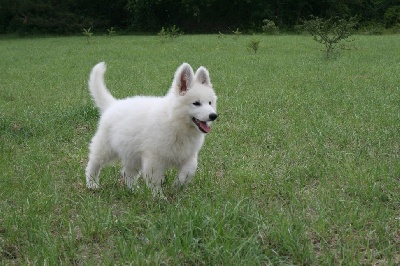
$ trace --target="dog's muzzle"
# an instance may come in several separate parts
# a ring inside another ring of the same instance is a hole
[[[192,120],[200,131],[204,133],[209,133],[209,132],[211,129],[207,122],[217,120],[215,119],[219,116],[215,113],[213,113],[209,115],[209,120],[207,121],[202,121],[198,119],[193,117]]]

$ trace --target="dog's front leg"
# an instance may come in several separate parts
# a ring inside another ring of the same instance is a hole
[[[92,189],[94,190],[99,188],[99,174],[101,167],[101,165],[91,160],[90,159],[86,168],[86,185],[88,189]]]
[[[123,164],[124,166],[122,171],[122,175],[126,186],[132,192],[134,192],[135,187],[137,186],[137,182],[140,175],[140,161],[139,163],[135,160],[129,159],[131,160],[126,160]]]
[[[158,197],[165,199],[165,197],[162,191],[162,185],[164,181],[164,175],[166,170],[166,166],[161,162],[163,161],[153,157],[143,158],[143,168],[142,166],[143,177],[146,183],[147,187],[151,189],[153,196]]]
[[[178,177],[175,179],[174,184],[175,187],[179,187],[189,183],[192,179],[195,174],[197,167],[197,155],[192,158],[184,163],[180,168]]]

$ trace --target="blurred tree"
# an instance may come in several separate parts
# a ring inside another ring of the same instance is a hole
[[[125,7],[127,0],[100,0],[96,1],[86,0],[9,0],[0,0],[0,33],[12,32],[29,33],[55,33],[62,34],[80,32],[83,27],[106,28],[110,26],[127,27],[129,15]]]
[[[398,23],[398,6],[400,6],[400,0],[270,0],[139,0],[0,0],[0,33],[13,32],[33,32],[56,33],[60,34],[81,32],[82,28],[92,27],[94,31],[104,30],[113,26],[117,30],[131,28],[137,31],[150,32],[157,32],[163,27],[170,27],[175,25],[187,33],[196,32],[230,32],[237,29],[245,30],[260,31],[265,19],[272,21],[282,30],[291,29],[298,24],[301,19],[307,19],[311,14],[322,18],[337,17],[349,18],[356,15],[361,18],[360,24],[371,22],[380,23],[390,27]]]

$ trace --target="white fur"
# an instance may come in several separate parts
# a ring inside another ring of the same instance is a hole
[[[163,97],[151,97],[139,96],[118,100],[113,97],[107,89],[104,83],[104,74],[107,66],[103,62],[96,65],[91,72],[89,82],[90,92],[101,112],[101,116],[97,131],[91,142],[90,147],[89,161],[86,170],[86,183],[88,188],[95,189],[99,187],[99,172],[104,165],[118,159],[122,161],[123,167],[122,173],[127,187],[132,190],[141,173],[147,184],[153,191],[153,193],[163,196],[161,186],[164,180],[164,172],[171,167],[177,167],[180,173],[173,184],[178,185],[186,184],[194,176],[197,166],[197,157],[203,143],[205,135],[198,127],[192,119],[193,117],[203,122],[203,126],[207,129],[216,117],[216,102],[217,98],[213,90],[207,69],[200,67],[195,74],[189,64],[184,63],[177,69],[169,92]]]

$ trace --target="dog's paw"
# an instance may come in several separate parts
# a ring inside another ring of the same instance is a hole
[[[86,187],[91,190],[95,190],[99,189],[99,187],[98,183],[93,180],[89,180],[88,182],[87,180]]]
[[[134,191],[134,190],[139,188],[138,184],[138,180],[139,179],[135,178],[124,177],[124,182],[126,186],[126,187],[132,194]]]
[[[191,182],[186,180],[183,182],[178,179],[180,178],[176,178],[173,183],[173,187],[176,189],[179,189],[187,187],[187,185]]]
[[[151,190],[152,196],[155,198],[162,200],[167,201],[167,199],[164,194],[162,190],[162,188],[158,187],[152,187]]]
[[[180,182],[179,178],[176,178],[173,183],[173,187],[176,189],[177,189],[181,188],[184,184]]]

